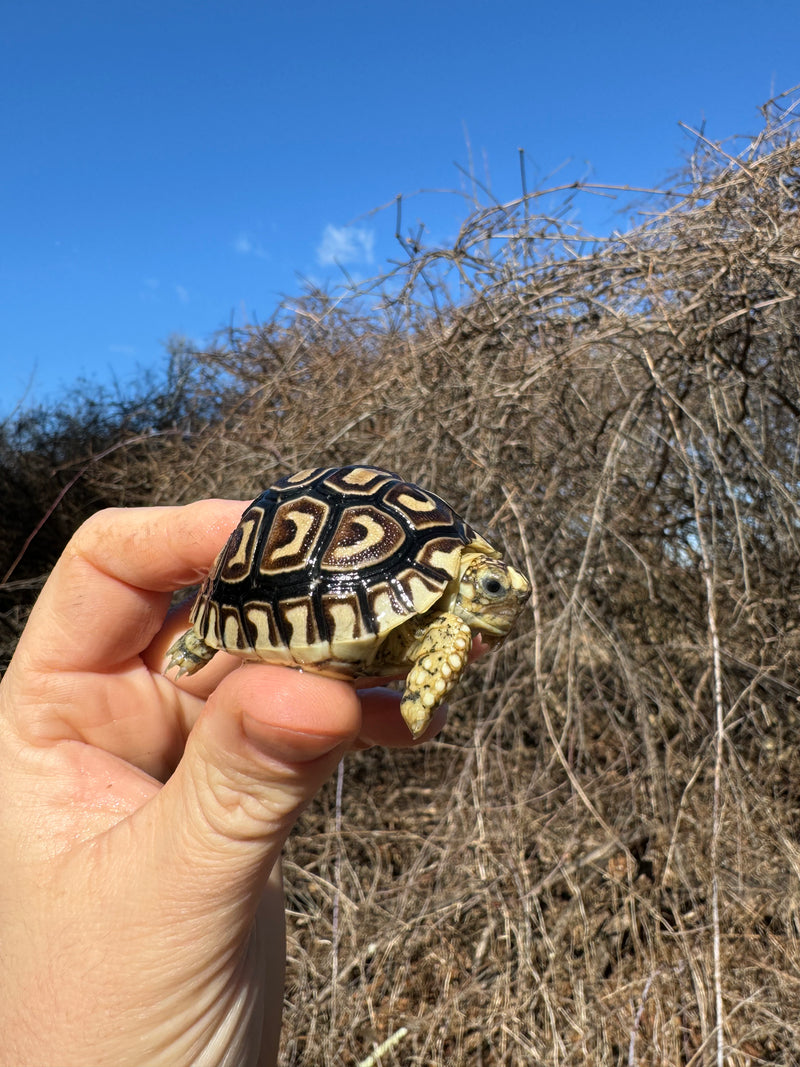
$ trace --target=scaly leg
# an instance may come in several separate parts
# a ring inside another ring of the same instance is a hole
[[[414,737],[420,736],[428,726],[433,712],[457,683],[467,664],[472,641],[472,632],[469,626],[454,614],[446,613],[435,616],[423,634],[408,650],[408,657],[413,664],[406,678],[401,705],[401,713]]]

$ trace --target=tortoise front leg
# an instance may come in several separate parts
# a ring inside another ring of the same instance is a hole
[[[450,612],[434,616],[422,635],[408,649],[407,658],[413,663],[406,678],[401,705],[401,713],[414,738],[421,735],[428,726],[433,712],[457,683],[467,664],[472,641],[472,632],[468,624]]]

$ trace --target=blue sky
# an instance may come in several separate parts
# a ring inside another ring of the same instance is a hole
[[[529,185],[560,168],[557,179],[583,176],[609,184],[653,185],[675,169],[692,143],[677,123],[702,124],[714,140],[759,129],[758,104],[800,82],[800,7],[771,0],[569,3],[408,0],[402,4],[236,0],[29,0],[5,4],[0,23],[0,132],[3,148],[0,194],[0,417],[19,403],[57,402],[78,378],[124,384],[165,361],[164,342],[175,333],[200,342],[227,324],[268,318],[282,295],[297,295],[303,276],[319,282],[340,277],[337,259],[356,277],[372,276],[396,253],[394,209],[370,214],[373,208],[423,188],[464,189],[470,150],[479,176],[504,200],[520,193],[518,148],[526,151]],[[464,200],[429,194],[408,200],[404,219],[427,224],[429,241],[448,239],[466,214]],[[596,231],[625,226],[611,201],[584,202],[584,222]]]

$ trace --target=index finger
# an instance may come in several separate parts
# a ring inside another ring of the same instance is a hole
[[[38,669],[109,670],[120,666],[145,650],[161,627],[173,590],[195,584],[204,577],[247,505],[244,501],[206,500],[184,506],[104,510],[94,515],[78,529],[55,566],[33,610],[20,642],[20,650]]]

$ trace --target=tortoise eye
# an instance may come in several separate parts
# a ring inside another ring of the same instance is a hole
[[[494,576],[487,576],[482,580],[481,585],[482,588],[485,593],[490,596],[497,596],[504,592],[504,586],[500,579]]]

